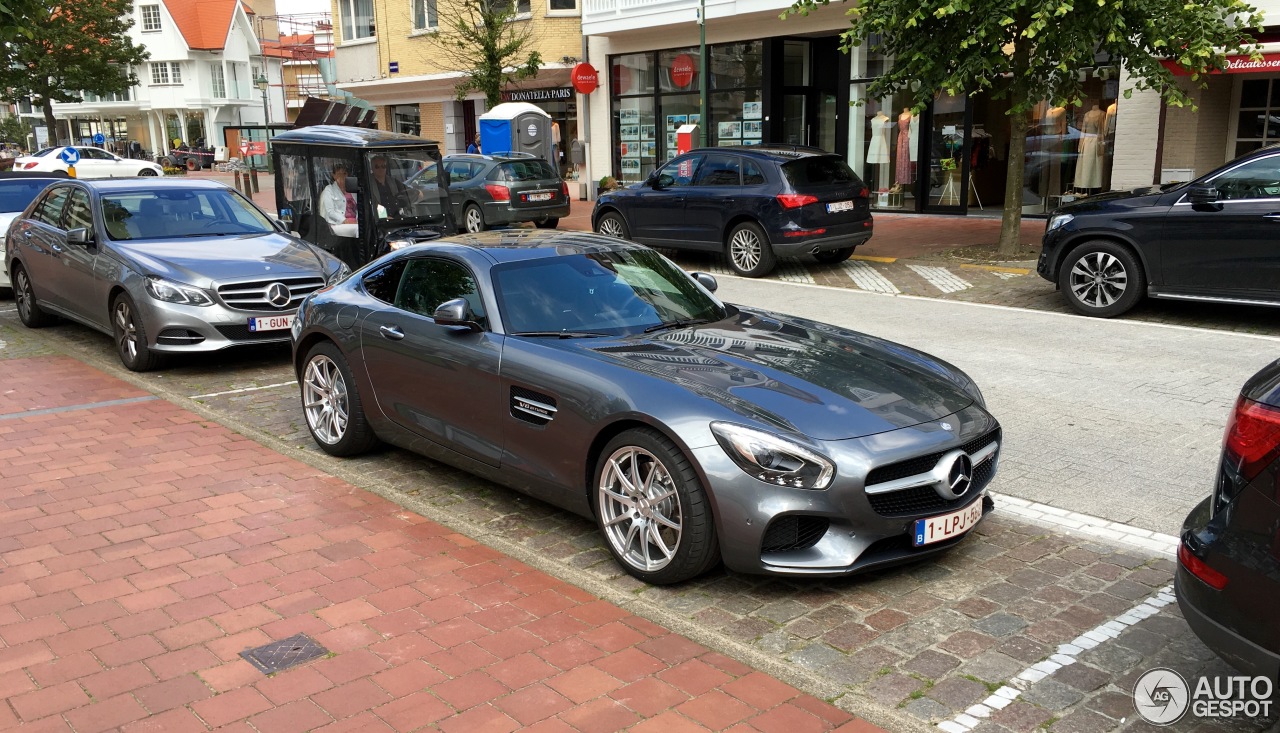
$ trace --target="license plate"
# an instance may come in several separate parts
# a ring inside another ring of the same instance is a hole
[[[840,201],[827,204],[827,212],[832,213],[853,210],[855,204],[851,201]]]
[[[280,330],[285,330],[290,328],[292,324],[294,316],[292,315],[251,318],[247,321],[250,332],[256,332]]]
[[[983,500],[978,500],[963,509],[944,515],[918,520],[914,523],[913,536],[913,544],[917,547],[953,538],[963,534],[973,528],[982,517]]]
[[[553,194],[549,193],[533,193],[528,195],[527,200],[530,201],[547,201],[551,200]]]

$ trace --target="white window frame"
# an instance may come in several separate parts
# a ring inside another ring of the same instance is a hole
[[[151,70],[151,86],[170,85],[169,69],[168,62],[153,62],[150,64]]]
[[[171,83],[175,85],[182,85],[182,67],[180,62],[170,62],[170,73]]]
[[[227,91],[225,73],[222,62],[219,61],[210,63],[211,77],[211,94],[214,99],[227,99]]]
[[[437,32],[439,28],[439,17],[438,0],[410,0],[411,35]],[[417,9],[419,5],[423,6],[426,24],[420,27],[417,23]]]
[[[547,8],[546,17],[577,17],[581,15],[581,0],[571,0],[573,7],[565,9],[555,9],[551,7],[552,0],[547,0]]]
[[[348,19],[350,21],[351,29],[355,31],[355,3],[359,0],[335,0],[338,7],[338,18],[339,34],[344,44],[371,42],[377,38],[376,9],[378,0],[371,0],[373,12],[370,17],[372,32],[366,36],[348,37],[347,32]]]
[[[145,33],[153,33],[162,31],[162,18],[159,4],[139,5],[141,21],[141,31]],[[154,19],[154,27],[149,27],[148,21],[153,13]]]

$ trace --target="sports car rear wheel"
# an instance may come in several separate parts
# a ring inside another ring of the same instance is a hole
[[[595,472],[595,499],[597,520],[610,551],[627,572],[637,578],[653,584],[677,583],[700,575],[716,565],[720,558],[714,523],[706,493],[689,461],[673,443],[660,433],[645,429],[633,429],[616,436],[603,450]]]
[[[317,444],[327,453],[337,456],[351,456],[366,452],[377,443],[377,438],[365,417],[360,398],[345,358],[336,345],[327,341],[315,345],[308,354],[301,384],[302,400],[308,428]]]

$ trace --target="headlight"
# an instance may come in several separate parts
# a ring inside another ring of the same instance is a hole
[[[1052,231],[1073,221],[1075,217],[1071,214],[1058,214],[1051,217],[1048,223],[1046,232]]]
[[[749,475],[764,482],[793,488],[824,489],[830,485],[835,467],[830,460],[791,440],[759,430],[724,422],[712,422],[710,427],[718,442],[732,460]]]
[[[348,265],[344,262],[342,262],[338,270],[326,280],[326,285],[332,285],[338,283],[345,279],[352,274],[352,271]]]
[[[213,301],[203,290],[189,286],[176,283],[152,276],[146,279],[145,287],[149,295],[158,300],[171,303],[199,306],[213,306]]]
[[[389,250],[392,251],[396,251],[410,246],[415,243],[410,240],[395,240],[388,242]]]

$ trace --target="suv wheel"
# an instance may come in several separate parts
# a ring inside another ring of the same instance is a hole
[[[777,260],[762,228],[753,222],[744,222],[734,227],[730,232],[727,239],[727,253],[730,265],[735,272],[746,277],[762,277],[768,274],[775,268]]]
[[[624,239],[629,239],[629,231],[625,221],[621,215],[614,211],[609,211],[601,216],[596,225],[596,232],[603,235]]]
[[[1104,240],[1092,240],[1079,245],[1068,254],[1059,272],[1059,285],[1069,305],[1080,314],[1099,317],[1112,317],[1128,311],[1141,299],[1146,282],[1140,263],[1130,249],[1115,242]]]

